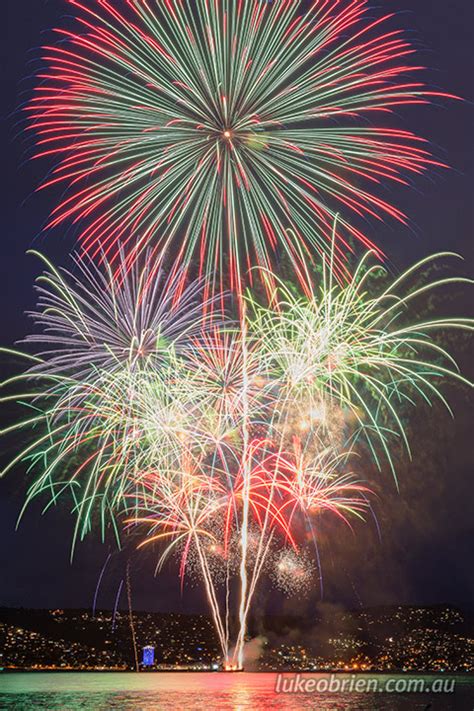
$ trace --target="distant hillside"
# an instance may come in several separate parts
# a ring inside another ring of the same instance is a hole
[[[250,626],[249,658],[256,667],[262,669],[386,669],[474,671],[474,634],[471,617],[467,617],[458,609],[444,604],[430,607],[400,606],[344,611],[329,606],[321,609],[311,622],[294,616],[278,616],[265,618]],[[20,668],[133,668],[135,658],[128,612],[97,611],[95,616],[88,610],[39,610],[0,608],[0,666]],[[155,661],[157,665],[209,665],[219,660],[220,650],[211,620],[203,615],[164,614],[134,611],[132,619],[139,657],[142,647],[149,645],[155,646]]]

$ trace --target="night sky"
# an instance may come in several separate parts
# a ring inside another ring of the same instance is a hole
[[[355,525],[354,533],[340,527],[326,532],[332,543],[322,546],[326,602],[353,607],[361,605],[442,602],[467,604],[474,599],[473,535],[474,531],[472,432],[473,410],[465,390],[450,393],[457,413],[455,423],[440,409],[420,408],[411,429],[414,458],[399,466],[400,494],[387,470],[379,475],[379,496],[375,509],[381,532],[380,538],[374,523]],[[450,171],[437,171],[417,180],[409,190],[393,184],[389,196],[411,219],[410,226],[371,224],[366,234],[385,249],[394,272],[424,255],[442,249],[457,251],[465,257],[464,273],[473,275],[473,198],[472,85],[473,71],[472,34],[474,3],[463,0],[381,0],[378,6],[399,12],[393,24],[404,27],[419,51],[417,61],[431,68],[425,75],[434,86],[464,97],[465,103],[448,101],[439,106],[404,108],[399,123],[430,139],[435,154],[453,167]],[[50,37],[49,29],[60,22],[67,5],[61,0],[5,0],[2,5],[2,97],[3,139],[1,261],[0,298],[1,342],[8,347],[27,333],[28,320],[23,313],[34,306],[33,282],[40,268],[36,259],[24,253],[32,246],[40,249],[58,264],[68,265],[68,253],[74,246],[74,231],[41,232],[43,223],[60,195],[52,190],[34,193],[48,166],[29,159],[31,145],[22,130],[20,105],[30,96],[34,73],[40,67],[38,46]],[[0,605],[42,607],[90,607],[98,577],[110,549],[112,553],[103,582],[98,604],[110,607],[126,566],[126,552],[119,554],[93,536],[80,546],[71,565],[69,561],[72,518],[62,505],[40,517],[40,505],[29,509],[17,533],[15,525],[25,492],[25,476],[20,467],[0,483]],[[155,579],[152,555],[140,558],[132,567],[134,607],[165,611],[200,610],[203,604],[197,588],[187,588],[182,600],[176,577],[170,573]],[[263,591],[260,603],[272,611],[282,604],[291,609],[291,602],[283,602],[276,593],[271,601]],[[467,292],[452,297],[458,311],[468,311],[470,298]],[[468,369],[469,357],[461,352],[460,360]],[[316,597],[306,600],[309,612],[316,603]],[[10,420],[4,406],[2,422]],[[2,461],[7,456],[0,442]]]

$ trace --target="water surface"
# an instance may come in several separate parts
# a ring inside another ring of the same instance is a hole
[[[245,673],[233,674],[211,673],[78,673],[72,672],[50,673],[4,673],[0,674],[0,711],[34,711],[38,710],[57,711],[100,711],[108,709],[118,709],[126,711],[183,711],[188,709],[199,711],[265,711],[274,709],[328,711],[453,711],[474,711],[474,676],[443,676],[443,679],[456,679],[455,694],[427,693],[420,694],[372,693],[276,694],[275,689],[277,674],[264,673],[260,674]],[[383,683],[388,677],[377,675],[378,683]],[[329,675],[311,675],[315,680]],[[428,685],[433,677],[423,677]],[[402,679],[413,678],[403,674]]]

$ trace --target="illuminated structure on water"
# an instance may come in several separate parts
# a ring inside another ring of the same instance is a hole
[[[155,660],[155,650],[154,646],[148,645],[143,648],[143,654],[142,663],[144,667],[154,666]]]

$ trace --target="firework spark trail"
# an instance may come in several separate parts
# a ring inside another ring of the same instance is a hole
[[[219,506],[217,495],[222,494],[222,487],[206,474],[190,469],[185,464],[182,468],[182,476],[174,477],[159,475],[145,476],[143,483],[143,495],[131,495],[136,501],[136,515],[127,522],[134,526],[146,524],[149,528],[149,534],[138,547],[147,546],[158,541],[171,540],[164,549],[157,565],[160,570],[168,557],[178,550],[178,546],[182,547],[180,574],[183,583],[190,547],[194,545],[199,561],[201,575],[224,658],[227,652],[229,644],[228,635],[222,618],[216,589],[205,548],[209,539],[214,543],[216,538],[208,523],[217,513]]]
[[[240,565],[241,595],[239,609],[240,628],[236,648],[237,663],[239,669],[243,669],[244,636],[246,628],[246,618],[248,587],[247,568],[249,513],[250,504],[249,499],[250,473],[250,465],[249,428],[250,424],[248,395],[249,391],[248,364],[246,312],[244,307],[241,320],[243,366],[243,418],[242,422],[243,436],[242,463],[243,479],[243,505],[241,527],[241,558]]]
[[[220,608],[208,563],[207,558],[202,550],[199,535],[195,535],[194,539],[200,562],[208,598],[211,608],[216,630],[220,641],[223,659],[226,659],[229,647],[229,641],[225,626],[223,624],[220,612]]]
[[[129,615],[130,628],[132,637],[132,642],[134,654],[136,672],[139,672],[139,663],[135,629],[133,617],[131,590],[130,567],[130,561],[127,561],[126,574],[126,585],[128,605]]]
[[[329,251],[335,212],[379,219],[389,217],[404,222],[404,214],[377,194],[389,180],[407,186],[410,178],[442,164],[431,158],[424,141],[409,131],[386,126],[386,117],[404,105],[423,104],[447,94],[426,89],[421,80],[412,78],[423,67],[407,62],[414,50],[393,25],[391,13],[372,19],[366,0],[316,3],[305,11],[299,0],[281,2],[184,0],[166,2],[70,0],[77,24],[77,31],[57,30],[61,42],[43,47],[44,68],[38,73],[39,86],[27,108],[30,128],[38,135],[37,156],[53,156],[59,161],[43,188],[59,182],[71,190],[51,214],[50,227],[69,222],[79,225],[83,249],[97,259],[103,255],[114,261],[123,243],[129,265],[149,246],[149,261],[161,263],[173,254],[185,268],[196,259],[209,290],[228,288],[241,294],[244,277],[256,264],[268,270],[285,254],[299,280],[309,286],[308,266],[317,255]],[[334,268],[342,271],[349,238],[370,246],[368,238],[349,221],[340,218]],[[380,126],[372,123],[379,114],[385,119]]]
[[[306,468],[299,473],[307,478],[306,493],[310,496],[303,496],[294,475],[298,462],[294,461],[291,452],[281,452],[281,442],[278,446],[278,453],[271,455],[266,454],[266,446],[273,444],[267,441],[262,448],[263,455],[261,463],[252,471],[252,480],[261,481],[261,475],[265,475],[266,485],[263,508],[263,520],[258,518],[259,528],[256,544],[256,550],[250,582],[246,579],[247,586],[245,595],[240,598],[244,601],[241,619],[241,623],[235,652],[233,668],[242,668],[247,620],[248,615],[257,584],[268,561],[268,555],[273,543],[280,540],[279,546],[290,542],[295,553],[299,547],[292,532],[293,522],[301,513],[308,522],[317,514],[326,510],[334,513],[347,524],[349,515],[362,516],[368,505],[369,488],[359,484],[349,475],[337,476],[337,462],[323,464],[326,457],[325,451],[321,454],[317,474],[312,476]],[[247,498],[250,504],[261,484],[254,485],[242,491],[242,496]],[[279,537],[278,530],[284,521]],[[279,498],[279,503],[275,503],[274,498]],[[287,511],[291,512],[284,518]]]
[[[110,552],[102,568],[100,573],[95,591],[93,602],[92,613],[92,617],[95,618],[97,600],[98,594],[102,579],[108,564],[112,556]]]
[[[116,624],[116,620],[120,598],[123,586],[124,581],[123,578],[120,582],[117,592],[115,600],[113,613],[112,628],[112,632],[116,631],[115,630]]]

